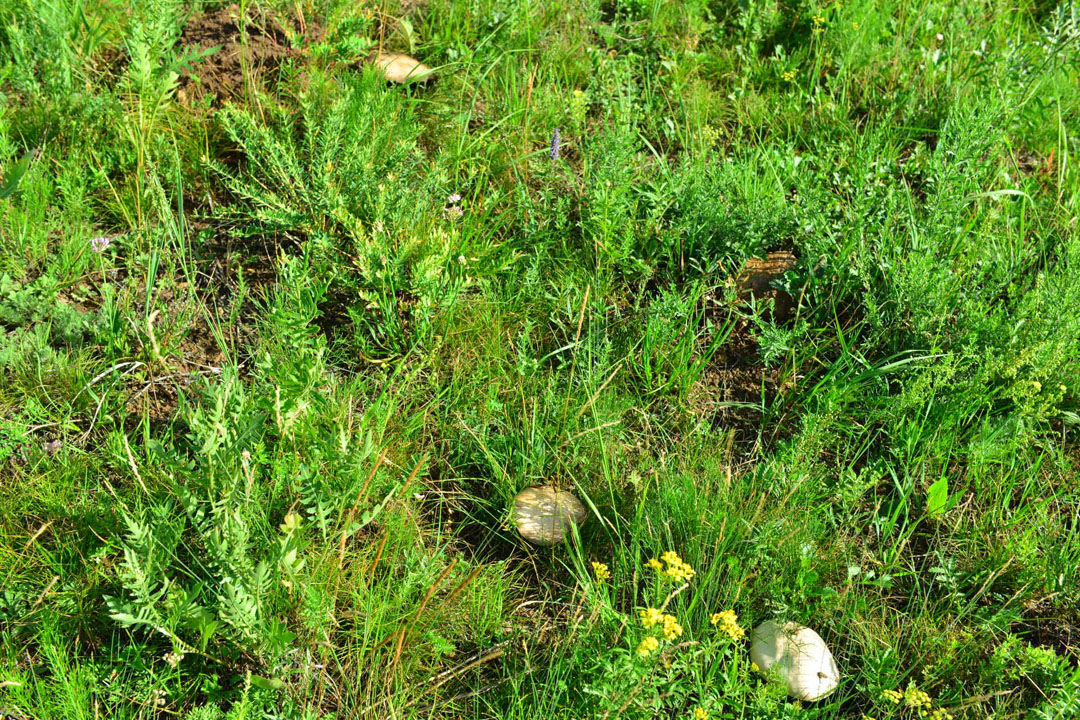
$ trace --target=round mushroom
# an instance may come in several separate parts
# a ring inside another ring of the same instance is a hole
[[[586,510],[573,493],[548,486],[524,488],[514,499],[513,516],[517,529],[526,540],[536,545],[549,546],[559,544],[569,532],[572,525],[583,523],[586,518]]]
[[[375,66],[381,70],[388,81],[401,84],[426,80],[433,72],[431,68],[411,57],[403,54],[386,52],[377,54],[374,60]]]
[[[772,619],[761,624],[751,632],[750,658],[763,671],[775,671],[783,680],[790,696],[805,701],[818,700],[832,693],[839,683],[839,672],[832,654],[821,637],[814,631],[806,627],[790,622],[780,625]]]

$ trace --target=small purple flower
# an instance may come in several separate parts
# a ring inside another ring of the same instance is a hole
[[[100,254],[104,252],[111,244],[111,239],[104,236],[94,237],[90,242],[93,252]]]
[[[61,449],[62,445],[62,441],[58,439],[55,439],[48,441],[44,444],[43,448],[47,455],[53,455]]]
[[[559,129],[555,127],[550,146],[550,157],[553,161],[558,159],[561,146],[561,138]]]
[[[454,205],[448,208],[443,212],[447,218],[451,220],[455,220],[461,218],[463,215],[463,210],[459,205]]]
[[[455,193],[448,196],[447,199],[447,203],[451,205],[457,204],[461,201],[462,197],[460,194]]]

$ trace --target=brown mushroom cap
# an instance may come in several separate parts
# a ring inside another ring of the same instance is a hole
[[[740,300],[747,302],[753,297],[759,300],[770,298],[774,299],[774,306],[777,319],[783,321],[790,316],[794,308],[794,299],[787,293],[772,287],[771,283],[796,265],[797,259],[792,253],[785,251],[769,252],[764,259],[749,258],[735,279]]]
[[[388,81],[396,83],[408,83],[427,79],[433,72],[431,68],[409,56],[402,53],[378,53],[374,60],[375,66],[381,70]]]
[[[585,508],[572,492],[557,490],[549,486],[527,487],[514,498],[513,517],[518,530],[525,539],[534,544],[542,546],[556,545],[563,540],[573,524],[582,524],[587,516]]]

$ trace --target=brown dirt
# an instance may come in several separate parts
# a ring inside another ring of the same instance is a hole
[[[256,301],[276,278],[276,267],[272,259],[277,249],[258,241],[233,239],[225,229],[192,220],[192,229],[203,234],[201,242],[205,257],[199,261],[194,279],[199,300],[213,315],[212,324],[203,311],[189,307],[186,281],[160,292],[158,300],[167,304],[167,309],[155,321],[154,328],[164,356],[160,364],[129,385],[128,412],[139,416],[146,410],[153,423],[167,423],[174,416],[182,393],[198,378],[216,375],[226,360],[212,326],[218,326],[228,347],[233,349],[242,372],[247,360],[242,349],[253,346]],[[246,291],[240,307],[235,309],[237,321],[234,327],[227,322],[239,298],[237,277],[241,272],[244,277]],[[170,315],[188,318],[188,327],[179,327]],[[178,342],[169,338],[169,334],[183,334]]]
[[[179,94],[182,101],[195,99],[204,95],[214,96],[219,101],[242,95],[245,88],[245,71],[255,86],[261,83],[269,87],[276,79],[277,71],[284,61],[296,54],[290,47],[281,24],[271,17],[259,17],[249,10],[245,25],[246,41],[241,43],[240,12],[238,5],[234,4],[192,19],[184,29],[178,44],[186,53],[219,47],[216,52],[198,61],[182,80]]]
[[[1023,615],[1024,620],[1013,626],[1013,632],[1022,635],[1031,645],[1052,647],[1059,654],[1075,658],[1080,656],[1080,618],[1075,608],[1048,598],[1027,603]]]
[[[1052,151],[1047,157],[1031,149],[1020,149],[1013,158],[1012,161],[1018,172],[1025,175],[1044,175],[1051,179],[1054,172],[1054,152]]]
[[[142,375],[129,384],[129,394],[126,404],[126,410],[134,415],[141,416],[145,411],[153,424],[167,423],[174,415],[184,389],[201,376],[210,376],[218,374],[226,356],[221,350],[210,326],[201,312],[195,312],[191,319],[192,325],[172,350],[164,351],[161,363],[149,363],[150,372]],[[155,332],[162,332],[157,323],[164,325],[169,321],[155,319]],[[222,310],[216,320],[221,320]]]
[[[716,351],[695,390],[692,401],[699,413],[712,419],[714,424],[732,428],[734,445],[745,448],[757,443],[762,416],[762,403],[767,409],[776,397],[788,388],[783,384],[779,368],[767,368],[762,361],[759,344],[753,334],[751,322],[739,320],[722,346]],[[796,303],[788,293],[771,287],[770,283],[795,265],[797,259],[791,252],[781,251],[770,253],[763,259],[751,258],[731,281],[737,286],[740,303],[772,301],[772,311],[777,321],[782,322],[790,318]]]
[[[766,368],[761,361],[758,342],[753,336],[748,323],[740,320],[727,340],[717,351],[696,388],[692,401],[700,414],[711,418],[714,424],[732,428],[735,432],[734,442],[740,446],[756,442],[762,416],[761,405],[767,408],[782,390],[779,370]],[[747,403],[756,407],[746,407]]]

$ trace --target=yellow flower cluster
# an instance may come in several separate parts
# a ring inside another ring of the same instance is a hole
[[[820,15],[815,15],[813,18],[813,34],[819,34],[825,32],[825,18]]]
[[[606,564],[594,561],[591,564],[592,569],[597,581],[602,582],[609,580],[611,576],[610,570]]]
[[[781,78],[786,82],[793,82],[796,78],[796,72],[793,70],[789,70],[782,73]]]
[[[675,616],[663,613],[659,610],[655,608],[648,608],[639,612],[639,617],[643,626],[648,630],[660,624],[665,638],[670,641],[674,640],[683,634],[683,629]]]
[[[918,711],[918,716],[930,720],[952,720],[953,716],[943,708],[932,709],[932,700],[926,692],[918,688],[914,682],[910,682],[904,691],[892,690],[887,689],[882,691],[883,698],[896,705],[902,704]]]
[[[683,629],[672,615],[665,615],[663,621],[663,634],[668,641],[672,641],[679,637],[683,633]]]
[[[729,609],[710,615],[710,624],[717,626],[719,631],[733,640],[741,640],[745,635],[745,631],[737,622],[738,616],[734,611]]]
[[[904,693],[904,701],[907,706],[914,708],[928,708],[931,704],[931,697],[925,692],[917,688],[914,682],[910,682]]]
[[[689,581],[696,572],[673,551],[670,550],[663,553],[660,559],[653,558],[646,562],[646,566],[658,571],[661,576],[674,581]]]
[[[694,708],[693,714],[694,720],[706,720],[708,716],[706,711],[701,707],[699,706]]]
[[[643,657],[647,656],[658,649],[659,645],[659,641],[655,637],[649,636],[643,639],[636,651],[638,655]]]

